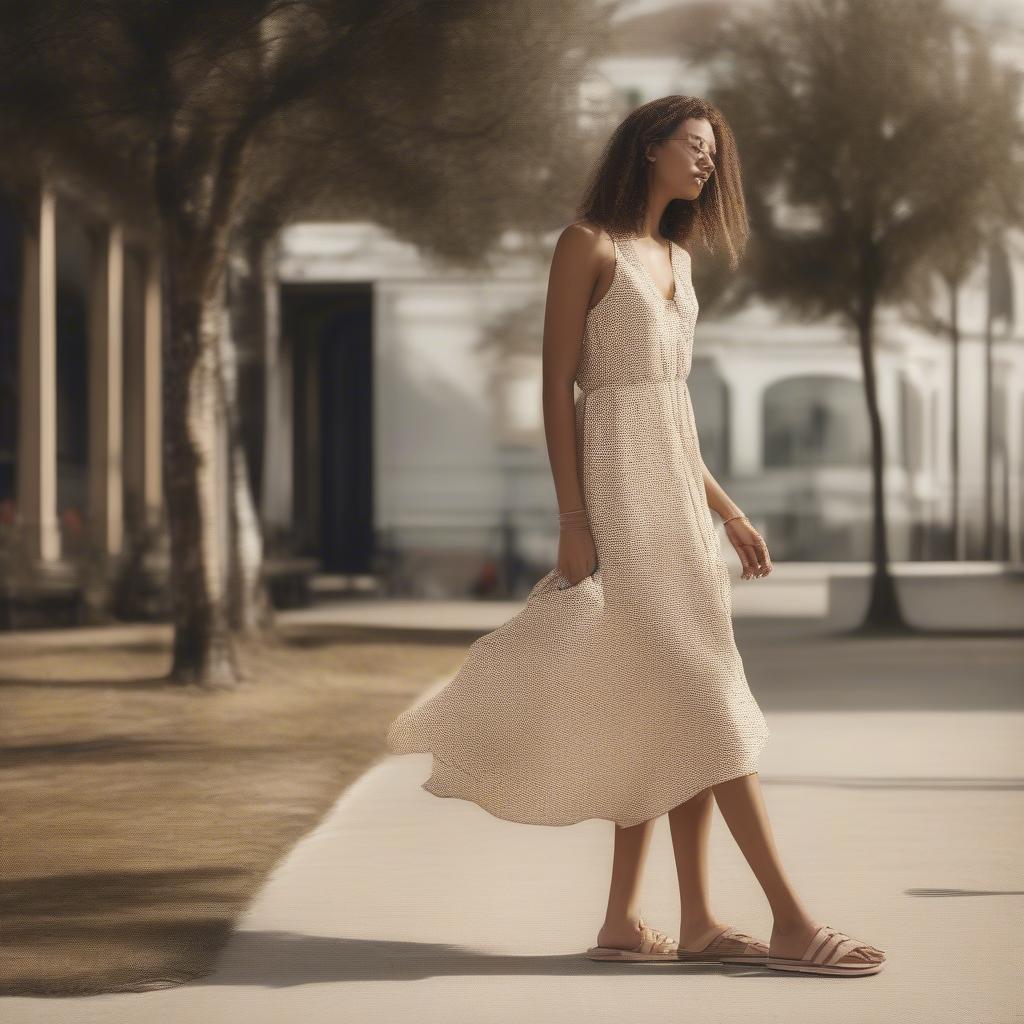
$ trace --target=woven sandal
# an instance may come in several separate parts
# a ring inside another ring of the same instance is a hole
[[[586,950],[586,956],[592,960],[607,961],[673,962],[676,958],[677,941],[666,934],[648,926],[641,917],[638,922],[641,933],[641,940],[638,945],[630,949],[596,946]]]
[[[767,944],[730,926],[724,926],[722,930],[710,940],[702,950],[694,951],[678,947],[676,955],[679,962],[712,962],[727,963],[764,964],[767,960],[769,948]]]
[[[884,951],[854,938],[827,925],[823,925],[817,930],[800,959],[781,958],[769,954],[764,965],[768,969],[841,976],[857,976],[874,974],[882,969],[884,961],[867,960],[866,953],[884,954]],[[839,963],[842,957],[859,950],[865,958],[863,963]]]

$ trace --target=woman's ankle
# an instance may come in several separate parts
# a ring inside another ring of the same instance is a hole
[[[804,909],[789,909],[784,912],[778,912],[773,915],[773,929],[778,933],[797,932],[805,929],[814,919]]]
[[[602,928],[615,929],[627,929],[637,927],[642,914],[638,909],[631,912],[624,911],[622,912],[608,912],[602,924]]]
[[[682,916],[680,920],[680,930],[688,934],[700,933],[720,925],[718,919],[712,915],[703,915],[699,917]]]

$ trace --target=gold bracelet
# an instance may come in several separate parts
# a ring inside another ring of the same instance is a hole
[[[728,519],[723,520],[722,524],[723,526],[729,522],[739,518],[747,519],[746,514],[739,514],[728,518]]]

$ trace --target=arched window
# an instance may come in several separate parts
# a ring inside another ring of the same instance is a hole
[[[868,465],[870,460],[870,441],[862,386],[859,382],[840,377],[821,375],[807,375],[778,381],[767,389],[764,396],[764,466],[771,467],[810,465]]]

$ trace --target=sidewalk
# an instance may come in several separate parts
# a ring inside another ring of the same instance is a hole
[[[858,979],[794,976],[746,967],[596,964],[580,955],[594,940],[605,909],[613,825],[594,820],[561,829],[499,821],[469,802],[436,798],[419,787],[429,773],[430,755],[386,756],[340,797],[334,808],[278,865],[235,933],[214,975],[197,983],[145,993],[70,999],[3,998],[0,1010],[7,1024],[121,1022],[199,1024],[242,1019],[248,1024],[324,1021],[565,1024],[626,1021],[817,1022],[917,1021],[958,1024],[968,1017],[995,1024],[1018,1021],[1023,920],[1016,907],[1022,888],[1018,853],[1024,840],[1020,743],[1024,721],[1019,689],[1020,644],[987,645],[999,662],[969,670],[979,642],[927,656],[933,642],[890,643],[864,688],[886,696],[873,707],[851,703],[845,712],[827,709],[838,701],[807,660],[812,641],[779,639],[766,623],[737,632],[747,669],[773,731],[760,766],[766,804],[784,866],[811,912],[824,922],[886,949],[889,960],[881,974]],[[720,919],[767,939],[772,919],[762,894],[716,809],[710,855],[713,907]],[[640,904],[649,923],[675,935],[678,905],[667,818],[658,820]],[[837,660],[832,681],[852,670]],[[818,700],[807,700],[809,682],[817,682]]]

